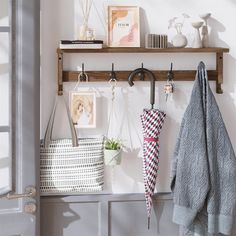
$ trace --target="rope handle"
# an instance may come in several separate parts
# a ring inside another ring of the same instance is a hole
[[[113,78],[109,80],[109,85],[110,83],[112,93],[110,94],[112,94],[111,101],[111,107],[109,116],[108,120],[108,124],[106,134],[107,137],[110,129],[111,123],[112,114],[114,113],[114,107],[115,93],[115,89],[117,84],[117,80],[114,78]]]

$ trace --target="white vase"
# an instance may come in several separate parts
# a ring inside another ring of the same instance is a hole
[[[204,48],[208,48],[209,46],[209,41],[208,28],[205,24],[202,28],[202,47]]]
[[[205,23],[202,28],[202,46],[205,48],[209,47],[209,39],[208,28],[208,24],[207,22],[211,15],[211,13],[206,13],[198,15],[203,19]]]
[[[195,48],[202,48],[202,42],[199,30],[200,28],[203,24],[203,22],[192,22],[192,26],[193,26],[195,30],[193,43],[192,47]]]
[[[172,42],[173,46],[175,47],[182,48],[186,46],[187,44],[187,40],[186,36],[185,36],[180,32],[178,33],[173,37]]]
[[[105,165],[120,165],[121,161],[121,149],[117,150],[110,150],[104,149],[104,161]]]

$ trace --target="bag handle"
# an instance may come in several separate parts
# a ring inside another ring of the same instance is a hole
[[[58,96],[56,96],[56,97],[53,109],[48,122],[44,138],[44,147],[48,148],[49,146],[49,144],[52,140],[52,134],[54,125],[56,109],[57,109],[58,100]],[[71,118],[69,109],[63,96],[63,102],[66,108],[68,121],[70,126],[71,135],[72,139],[72,145],[73,147],[77,147],[78,145],[78,140],[77,136],[76,131]]]

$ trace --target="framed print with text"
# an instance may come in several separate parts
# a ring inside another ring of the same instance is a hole
[[[140,47],[140,11],[139,7],[135,6],[108,6],[108,47]]]

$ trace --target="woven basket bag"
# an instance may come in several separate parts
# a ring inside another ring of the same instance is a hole
[[[104,180],[104,163],[103,144],[104,140],[103,136],[96,138],[77,138],[76,131],[72,122],[67,104],[63,98],[63,100],[66,107],[69,124],[72,137],[71,139],[64,139],[52,140],[52,134],[58,100],[57,98],[51,115],[47,127],[44,138],[41,142],[40,151],[40,187],[41,195],[66,195],[77,194],[87,192],[95,192],[103,190]]]

